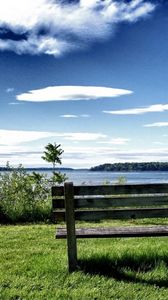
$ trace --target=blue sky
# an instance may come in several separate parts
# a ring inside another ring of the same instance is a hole
[[[21,163],[25,166],[42,166],[46,165],[41,156],[45,145],[49,142],[55,142],[61,145],[64,150],[62,159],[63,167],[83,168],[105,163],[121,162],[162,161],[168,161],[168,21],[168,1],[137,0],[121,0],[117,1],[109,0],[83,0],[79,1],[33,0],[0,0],[0,166],[5,165],[8,160],[13,166]]]

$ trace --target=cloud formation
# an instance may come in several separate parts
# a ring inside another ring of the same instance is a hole
[[[87,114],[73,115],[75,114],[63,114],[65,115],[60,115],[61,118],[81,118],[79,117],[83,118],[87,118],[91,116]]]
[[[66,167],[82,168],[91,167],[96,165],[105,163],[124,162],[132,162],[163,161],[168,161],[168,147],[160,148],[154,148],[142,149],[138,150],[136,149],[128,150],[121,151],[120,149],[112,148],[111,146],[103,147],[94,147],[96,146],[88,147],[80,147],[64,146],[64,153],[62,159],[63,166]],[[45,147],[37,147],[35,152],[34,147],[30,147],[23,145],[25,146],[13,146],[8,147],[0,146],[0,165],[5,165],[7,160],[13,165],[17,165],[21,163],[25,166],[48,166],[41,158],[44,148]]]
[[[16,102],[12,102],[8,103],[8,105],[20,105],[22,103]]]
[[[60,143],[65,151],[62,158],[63,167],[85,168],[100,164],[118,162],[166,161],[168,160],[168,149],[166,144],[165,147],[156,147],[150,148],[145,145],[137,149],[133,147],[129,150],[128,147],[124,148],[131,140],[125,137],[111,137],[99,132],[53,132],[8,130],[0,129],[0,165],[5,165],[6,161],[10,161],[12,165],[17,165],[21,163],[25,166],[47,166],[41,158],[44,148],[47,143],[55,140]],[[168,122],[159,122],[164,124],[168,127]],[[75,142],[80,142],[76,144]]]
[[[96,143],[102,144],[106,144],[119,145],[125,145],[126,144],[131,140],[127,138],[123,138],[117,137],[119,138],[114,138],[110,139],[107,141],[100,141]]]
[[[16,145],[22,143],[33,141],[51,136],[52,136],[52,134],[48,132],[31,131],[7,130],[0,129],[0,145]]]
[[[135,22],[144,17],[148,16],[155,8],[151,0],[131,0],[127,2],[123,0],[119,1],[109,0],[86,0],[74,1],[44,0],[0,0],[0,51],[10,50],[20,54],[45,54],[52,55],[56,57],[73,50],[86,48],[89,43],[98,40],[104,40],[113,34],[115,30],[116,24],[123,22]]]
[[[167,127],[168,126],[168,122],[155,122],[157,123],[145,124],[144,127]]]
[[[105,98],[118,97],[124,95],[131,94],[132,92],[133,91],[122,89],[118,89],[106,87],[86,86],[51,86],[42,89],[32,90],[26,93],[21,94],[16,96],[17,100],[26,101],[38,102],[53,101],[58,101],[79,100],[92,100],[101,98]]]
[[[63,114],[65,115],[60,115],[61,118],[78,118],[78,116],[77,115],[69,114]]]
[[[107,136],[107,135],[100,133],[82,132],[79,132],[75,133],[65,133],[61,136],[63,136],[65,140],[76,141],[93,141],[98,140],[102,138],[106,138]]]
[[[151,112],[163,112],[168,110],[168,104],[155,104],[157,105],[152,105],[147,107],[141,108],[136,108],[120,110],[112,111],[102,111],[105,113],[116,115],[134,115],[143,114]]]
[[[37,140],[46,138],[57,137],[61,138],[65,140],[78,141],[94,141],[102,138],[106,138],[107,136],[106,135],[101,133],[83,132],[66,132],[68,133],[62,132],[64,133],[58,132],[50,132],[32,131],[6,130],[0,129],[0,145],[17,145]]]

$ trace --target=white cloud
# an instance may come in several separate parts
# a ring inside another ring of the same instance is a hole
[[[52,134],[48,132],[29,131],[8,130],[6,130],[0,129],[0,145],[15,145],[26,142],[37,140],[42,138],[46,138],[47,137],[52,136]]]
[[[9,105],[20,105],[22,103],[16,102],[10,102]]]
[[[155,122],[157,123],[145,124],[144,127],[167,127],[168,126],[168,122]]]
[[[26,131],[10,130],[6,130],[0,129],[0,145],[17,145],[46,138],[57,137],[61,138],[65,140],[78,141],[92,141],[104,138],[108,137],[107,136],[101,133],[83,132],[75,132],[71,133],[71,132],[66,133],[56,132],[50,132],[30,131]]]
[[[99,141],[98,143],[102,144],[106,144],[119,145],[125,145],[126,144],[131,140],[127,138],[123,138],[117,137],[119,138],[114,138],[110,139],[107,141]]]
[[[75,49],[82,49],[95,40],[101,40],[108,37],[114,33],[116,24],[123,22],[135,22],[141,18],[145,17],[155,9],[155,5],[149,0],[132,0],[126,3],[124,0],[118,2],[113,0],[82,0],[75,2],[68,3],[68,1],[50,0],[0,0],[0,27],[1,31],[4,35],[0,40],[0,50],[10,50],[20,54],[24,53],[37,54],[44,54],[59,56]],[[5,33],[10,32],[18,38],[9,38],[9,34],[5,39]]]
[[[168,109],[168,104],[155,104],[157,105],[152,105],[147,107],[141,108],[136,108],[120,110],[112,111],[103,111],[104,113],[120,115],[132,115],[130,114],[134,115],[147,113],[152,112],[160,112],[167,111]]]
[[[93,141],[98,140],[102,138],[106,138],[107,136],[107,135],[99,133],[90,133],[80,132],[78,133],[68,133],[64,134],[64,139],[74,141]]]
[[[17,100],[28,101],[36,102],[55,101],[79,100],[92,100],[101,98],[105,98],[118,97],[124,95],[130,94],[133,92],[131,91],[122,89],[118,89],[106,87],[86,86],[52,86],[41,89],[33,90],[16,96]]]
[[[85,118],[89,118],[91,116],[88,114],[82,114],[78,116]]]
[[[77,115],[65,114],[64,115],[60,115],[61,118],[78,118],[78,116]]]
[[[91,116],[87,114],[76,115],[72,114],[63,114],[65,115],[60,115],[61,118],[81,118],[79,117],[83,118],[87,118]]]

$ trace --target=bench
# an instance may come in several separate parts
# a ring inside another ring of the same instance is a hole
[[[126,219],[149,218],[168,218],[168,184],[147,184],[105,185],[87,186],[89,185],[74,186],[72,182],[67,182],[62,186],[56,186],[52,187],[52,209],[54,222],[58,223],[61,221],[66,221],[66,227],[57,228],[56,233],[56,238],[59,239],[67,238],[68,259],[69,271],[73,271],[78,268],[77,257],[77,247],[76,238],[91,238],[142,237],[168,236],[168,226],[155,225],[153,226],[128,226],[110,227],[76,228],[75,220],[90,221],[97,221],[107,219]]]

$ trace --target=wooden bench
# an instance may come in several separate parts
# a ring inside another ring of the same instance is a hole
[[[69,271],[74,271],[77,267],[77,247],[76,238],[85,238],[138,237],[168,236],[168,226],[132,226],[116,227],[76,228],[75,223],[76,220],[91,221],[96,221],[106,219],[126,219],[149,218],[168,218],[168,184],[136,184],[132,185],[128,184],[124,185],[108,185],[88,186],[84,185],[80,186],[74,186],[73,183],[68,182],[61,186],[56,186],[52,187],[52,201],[53,217],[56,223],[60,221],[66,221],[66,227],[57,228],[56,235],[57,239],[67,238],[68,259]]]

